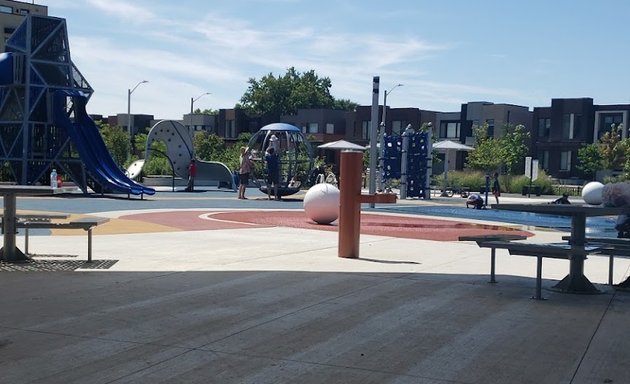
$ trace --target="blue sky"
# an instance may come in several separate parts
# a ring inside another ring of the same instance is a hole
[[[630,104],[629,50],[630,30],[625,23],[630,10],[630,1],[622,0],[474,0],[361,0],[241,0],[221,1],[171,0],[36,0],[49,7],[49,15],[66,18],[73,61],[96,91],[88,106],[88,113],[110,115],[127,111],[127,90],[142,80],[150,81],[138,87],[132,96],[132,113],[152,114],[157,118],[178,119],[190,110],[190,99],[211,91],[196,102],[195,108],[232,108],[247,89],[249,77],[259,79],[266,74],[283,75],[291,65],[302,72],[314,69],[319,76],[331,78],[333,97],[371,105],[372,76],[381,76],[381,94],[399,83],[405,84],[388,95],[387,104],[392,107],[412,107],[440,111],[459,111],[461,102],[486,101],[535,107],[549,105],[553,97],[593,97],[596,104]]]

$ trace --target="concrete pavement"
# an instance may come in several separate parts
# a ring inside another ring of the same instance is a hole
[[[275,226],[191,231],[144,231],[94,236],[94,257],[106,267],[65,272],[0,272],[0,383],[630,383],[630,348],[626,338],[629,332],[630,294],[607,288],[607,259],[593,255],[586,263],[586,275],[604,292],[598,295],[570,295],[544,289],[545,302],[530,299],[534,293],[535,259],[499,253],[497,268],[499,284],[488,284],[489,251],[467,242],[416,240],[384,236],[362,235],[360,259],[337,258],[337,232]],[[246,209],[265,215],[265,209],[299,208],[299,203],[254,201],[236,202],[235,196],[206,193],[187,196],[185,206],[173,200],[163,204],[139,203],[141,211],[198,209],[197,203],[205,205],[208,211]],[[85,234],[66,236],[32,236],[30,248],[52,253],[39,259],[76,261],[85,257]],[[82,198],[45,203],[70,211],[117,217],[132,212],[127,201],[96,202],[91,212]],[[568,273],[568,261],[544,260],[544,287],[549,287]],[[535,234],[533,241],[557,241],[564,233],[527,228]],[[616,283],[628,276],[630,262],[616,261]],[[18,208],[34,208],[40,201],[18,202]],[[431,204],[448,203],[437,198]]]

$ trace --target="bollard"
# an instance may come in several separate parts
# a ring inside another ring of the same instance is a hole
[[[340,155],[340,178],[339,180],[340,190],[338,238],[338,257],[349,258],[359,258],[361,203],[396,203],[396,195],[391,193],[383,193],[367,195],[361,195],[362,165],[363,153],[354,151],[342,151]]]

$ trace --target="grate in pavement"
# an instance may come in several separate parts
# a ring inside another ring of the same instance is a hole
[[[109,269],[119,260],[94,260],[90,263],[84,260],[44,260],[34,259],[26,262],[12,263],[0,260],[0,271],[9,272],[9,271],[26,272],[53,272],[74,271],[78,269]]]

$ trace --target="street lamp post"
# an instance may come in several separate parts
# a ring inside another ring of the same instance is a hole
[[[380,125],[381,131],[379,137],[379,141],[381,154],[379,157],[379,171],[377,174],[377,178],[378,190],[382,191],[383,188],[382,183],[382,174],[384,167],[384,160],[382,154],[384,147],[384,137],[386,130],[386,121],[387,101],[387,97],[394,89],[404,85],[400,83],[394,86],[389,90],[384,92],[384,101],[383,108],[382,121]]]
[[[194,158],[194,144],[193,117],[193,110],[195,101],[199,100],[202,97],[206,95],[210,95],[212,93],[208,92],[206,92],[202,94],[195,98],[191,97],[190,110],[190,118],[189,133],[191,141],[191,158]]]
[[[128,96],[127,115],[128,119],[127,123],[129,136],[130,137],[131,151],[133,151],[133,122],[131,118],[131,111],[130,107],[131,101],[131,94],[135,91],[138,86],[144,83],[148,83],[148,81],[147,80],[143,80],[139,82],[132,88],[128,89]]]

